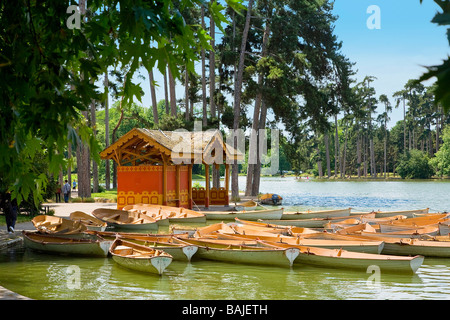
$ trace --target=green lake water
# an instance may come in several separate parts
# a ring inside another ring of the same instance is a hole
[[[202,299],[243,300],[360,299],[450,299],[450,259],[436,259],[426,258],[422,266],[415,275],[381,274],[374,282],[370,273],[305,266],[296,266],[289,268],[234,264],[209,261],[173,262],[161,277],[121,268],[110,258],[87,258],[62,256],[38,253],[19,247],[0,251],[0,285],[25,296],[35,299],[104,299],[127,300],[136,299],[169,300]],[[450,210],[450,182],[422,181],[416,182],[394,181],[347,182],[337,181],[297,181],[293,178],[264,178],[261,185],[261,192],[278,193],[283,196],[285,209],[322,209],[351,207],[358,211],[383,210],[401,210],[430,207],[430,212]],[[244,178],[240,182],[241,190],[245,184]]]

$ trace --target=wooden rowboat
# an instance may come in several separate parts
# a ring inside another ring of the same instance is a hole
[[[122,233],[116,236],[121,239],[158,250],[161,250],[169,254],[173,257],[173,260],[186,261],[191,261],[192,257],[198,250],[197,246],[191,245],[187,245],[171,235],[157,235],[129,233]]]
[[[435,225],[440,222],[446,221],[448,214],[429,214],[418,217],[398,220],[388,221],[390,222],[379,223],[381,233],[382,232],[388,232],[403,231],[408,228],[418,228],[428,226]]]
[[[55,234],[74,234],[83,232],[87,230],[86,226],[80,222],[53,216],[43,215],[38,215],[31,220],[35,228],[42,233]]]
[[[158,230],[159,225],[159,221],[144,214],[136,212],[132,212],[121,210],[102,208],[98,208],[100,209],[95,209],[92,213],[93,216],[101,220],[106,222],[109,226],[118,229],[143,230]]]
[[[126,268],[138,271],[152,273],[161,275],[170,264],[172,261],[172,256],[165,252],[119,239],[116,239],[111,246],[109,251],[114,261],[118,264]]]
[[[380,240],[367,240],[369,239],[361,240],[337,239],[321,239],[319,238],[315,239],[296,237],[288,237],[280,235],[264,236],[230,234],[224,233],[217,233],[217,239],[247,241],[256,240],[260,240],[286,243],[296,245],[310,246],[329,249],[342,249],[355,252],[370,253],[377,254],[381,253],[384,246],[384,242]],[[314,236],[317,234],[310,234],[305,237]]]
[[[450,232],[450,220],[446,220],[438,223],[439,230],[439,234],[442,236],[447,236]]]
[[[407,219],[407,216],[403,215],[395,215],[395,216],[380,218],[370,217],[362,216],[361,218],[361,222],[364,223],[368,223],[372,225],[376,225],[382,223],[388,223],[392,221],[398,220],[402,220]],[[374,214],[373,214],[374,216],[376,215]]]
[[[408,217],[409,218],[413,218],[415,214],[425,214],[429,213],[429,208],[425,208],[427,209],[408,210],[398,211],[379,211],[375,212],[376,214],[376,218],[380,218],[399,215],[404,215]]]
[[[263,241],[257,241],[263,245],[281,248],[298,248],[300,252],[293,264],[305,265],[305,264],[323,267],[335,268],[354,269],[368,272],[370,267],[377,267],[381,272],[398,273],[410,273],[414,274],[423,263],[425,257],[417,255],[413,257],[360,253],[352,252],[340,249],[334,249],[334,250],[282,243],[278,243]]]
[[[206,222],[206,216],[202,213],[192,210],[181,207],[175,207],[159,205],[145,204],[137,204],[125,206],[122,210],[138,212],[143,213],[147,215],[156,219],[167,218],[169,223],[202,223]]]
[[[81,211],[75,211],[70,214],[69,218],[73,221],[78,221],[85,225],[88,230],[92,230],[103,231],[107,228],[107,223],[93,216],[87,214]]]
[[[222,221],[227,220],[233,220],[236,218],[247,220],[251,220],[256,221],[259,219],[269,220],[274,219],[276,220],[281,218],[283,214],[283,208],[279,209],[265,209],[261,210],[225,211],[202,211],[205,215],[207,220],[218,220]]]
[[[36,232],[23,231],[22,233],[25,247],[35,250],[49,253],[53,253],[71,255],[81,255],[107,257],[112,241],[101,239],[103,238],[91,239],[77,239],[55,236],[56,235],[43,234]]]
[[[334,217],[340,217],[349,216],[351,211],[351,207],[347,209],[331,210],[316,211],[296,212],[284,212],[281,218],[283,220],[306,219],[311,219],[315,218],[326,219]]]
[[[203,259],[234,263],[281,266],[285,267],[292,266],[293,263],[299,252],[299,249],[295,248],[264,248],[260,247],[215,243],[210,241],[195,239],[181,239],[187,243],[198,246],[198,253],[194,256]]]
[[[374,235],[348,236],[357,240],[368,240],[372,241],[379,240],[385,243],[382,254],[404,255],[408,256],[413,255],[420,255],[428,257],[450,258],[450,242],[446,236],[446,241],[433,240],[440,237],[434,237],[429,240],[406,238],[386,237],[379,234]]]
[[[239,203],[235,206],[238,207],[243,207],[247,209],[248,210],[250,208],[256,208],[258,205],[258,203],[252,200],[250,200],[245,202]]]

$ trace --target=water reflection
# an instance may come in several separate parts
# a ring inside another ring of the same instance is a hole
[[[120,267],[110,258],[83,258],[42,254],[18,247],[0,251],[0,285],[25,296],[36,299],[151,299],[155,300],[216,299],[296,300],[301,299],[448,299],[450,295],[450,259],[426,259],[416,275],[381,274],[378,285],[370,284],[369,273],[307,266],[296,266],[290,268],[254,266],[198,260],[189,263],[174,261],[162,276],[149,275]],[[261,184],[261,192],[277,192],[283,196],[285,209],[293,210],[352,207],[356,210],[401,210],[430,207],[432,211],[448,211],[450,207],[450,184],[433,181],[414,183],[400,181],[390,182],[349,182],[343,181],[299,182],[292,178],[264,178]],[[75,274],[67,271],[79,269],[79,286],[72,286]],[[241,177],[240,186],[244,185],[245,177]]]

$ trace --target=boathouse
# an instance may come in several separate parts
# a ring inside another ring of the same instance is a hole
[[[125,206],[139,203],[158,204],[172,206],[183,207],[191,209],[195,206],[223,205],[227,206],[229,202],[229,196],[230,164],[235,160],[243,160],[243,155],[224,142],[220,130],[214,130],[190,132],[166,131],[134,128],[100,153],[101,160],[112,159],[117,165],[117,208],[121,209]],[[215,188],[210,188],[210,166],[218,167],[225,164],[225,179],[223,187]],[[205,173],[206,179],[205,188],[192,188],[192,170],[193,164],[201,164],[205,166]]]

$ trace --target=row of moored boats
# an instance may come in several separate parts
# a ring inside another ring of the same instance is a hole
[[[72,213],[68,219],[44,215],[35,217],[33,221],[36,231],[23,231],[24,241],[27,248],[54,253],[111,257],[119,265],[135,270],[161,274],[175,260],[187,261],[202,259],[236,263],[294,267],[305,265],[367,271],[369,267],[377,266],[381,272],[400,273],[416,273],[426,257],[450,258],[450,239],[449,235],[450,217],[445,213],[429,213],[427,209],[390,212],[352,212],[351,208],[343,210],[331,210],[308,212],[286,212],[282,209],[257,208],[246,202],[243,207],[233,210],[220,212],[208,211],[199,212],[182,208],[140,204],[125,207],[121,210],[99,208],[88,214],[78,211]],[[201,227],[175,227],[170,234],[146,233],[157,231],[159,227],[184,222],[206,225]],[[218,220],[220,215],[222,221],[207,225],[206,220]]]

